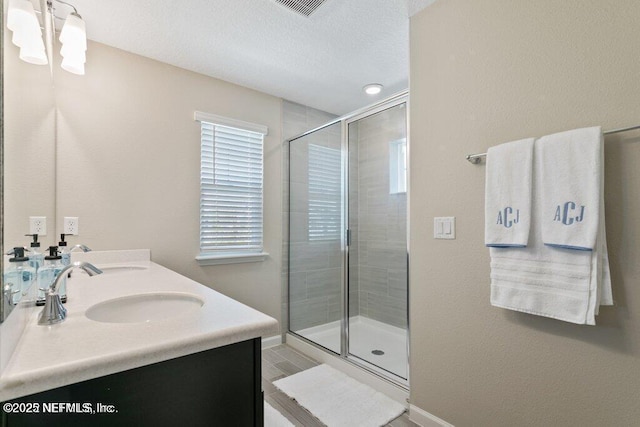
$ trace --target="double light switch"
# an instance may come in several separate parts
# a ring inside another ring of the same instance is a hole
[[[455,217],[434,217],[434,239],[455,239]]]

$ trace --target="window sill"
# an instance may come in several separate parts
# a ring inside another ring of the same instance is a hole
[[[234,264],[241,263],[262,262],[270,255],[264,251],[260,253],[236,253],[214,254],[207,253],[196,256],[196,259],[200,265],[213,265]]]

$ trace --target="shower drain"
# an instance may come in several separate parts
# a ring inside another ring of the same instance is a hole
[[[377,350],[372,350],[371,353],[375,355],[380,356],[385,354],[384,351],[376,349]]]

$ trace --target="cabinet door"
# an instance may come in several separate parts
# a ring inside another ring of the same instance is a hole
[[[3,425],[11,427],[20,426],[148,426],[251,426],[262,425],[263,415],[263,404],[261,388],[261,366],[260,339],[255,339],[162,362],[70,385],[17,399],[13,403],[33,403],[39,407],[38,413],[25,414],[15,412],[3,415]]]

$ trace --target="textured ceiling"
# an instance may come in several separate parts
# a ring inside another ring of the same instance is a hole
[[[221,79],[336,114],[346,113],[407,88],[408,80],[409,17],[436,0],[328,0],[309,17],[292,12],[273,0],[113,0],[107,1],[85,0],[71,0],[86,22],[88,37],[95,41],[190,70]],[[382,93],[374,97],[363,94],[362,87],[369,83],[381,83],[385,87]]]

